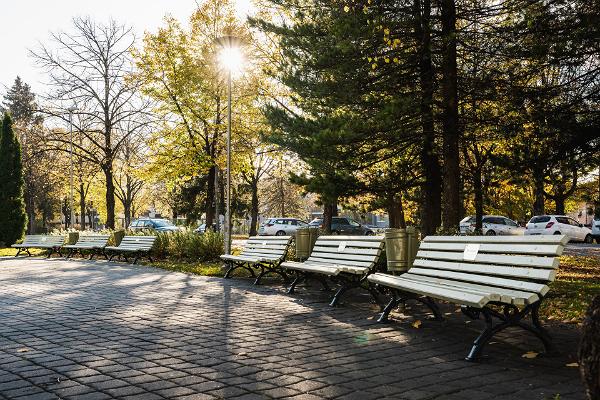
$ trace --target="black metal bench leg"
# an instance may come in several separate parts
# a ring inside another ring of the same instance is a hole
[[[18,257],[22,251],[22,250],[23,249],[19,248],[15,256],[16,257]]]
[[[393,294],[391,299],[388,304],[384,307],[380,316],[377,321],[379,323],[385,323],[389,321],[389,316],[390,312],[400,304],[403,300],[399,298],[394,294]]]
[[[338,304],[340,299],[344,293],[350,289],[350,287],[346,285],[341,286],[334,295],[329,305],[333,307],[337,305]]]
[[[536,336],[543,344],[545,352],[551,354],[557,353],[557,350],[553,342],[551,337],[546,330],[541,324],[539,320],[539,312],[540,302],[537,302],[532,306],[531,311],[532,326],[520,321],[518,324],[520,327],[530,332]]]
[[[488,343],[495,334],[503,330],[512,324],[508,321],[505,321],[495,326],[493,326],[492,318],[488,310],[484,308],[481,311],[484,316],[486,323],[486,327],[477,338],[474,342],[472,347],[466,359],[468,361],[475,361],[479,359],[483,350],[484,346]]]
[[[331,289],[327,282],[327,279],[324,277],[319,275],[317,278],[317,279],[321,284],[323,286],[323,290],[328,292],[332,290]]]
[[[422,297],[417,300],[419,301],[430,309],[434,315],[433,319],[437,321],[441,321],[444,319],[442,314],[437,303],[432,298],[428,297]]]
[[[256,278],[254,282],[254,285],[260,285],[260,281],[262,277],[268,273],[268,270],[263,266],[261,266],[261,271]]]
[[[229,266],[224,276],[224,278],[228,279],[231,278],[231,274],[234,270],[238,268],[238,267],[235,263],[231,262],[229,262],[225,264]]]
[[[109,261],[113,261],[112,260],[116,255],[115,253],[111,253],[113,254],[109,254],[111,255],[107,257],[108,262]],[[106,252],[105,255],[106,256],[107,256]]]
[[[106,258],[104,259],[108,261],[109,259],[109,257],[105,250],[103,248],[102,253],[102,255]]]
[[[295,291],[295,287],[300,283],[305,280],[305,278],[300,272],[296,272],[296,277],[292,282],[290,286],[287,291],[288,294],[293,294]]]

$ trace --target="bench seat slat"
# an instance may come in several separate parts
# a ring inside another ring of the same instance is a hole
[[[331,276],[335,276],[339,274],[340,270],[339,266],[333,265],[327,265],[305,262],[285,262],[281,264],[281,266],[288,269],[298,270],[300,271],[317,273],[326,275]]]
[[[462,273],[451,271],[419,268],[417,267],[409,269],[409,273],[419,275],[435,277],[467,282],[483,284],[536,293],[541,295],[545,295],[549,289],[547,285],[525,281],[488,276],[469,273]]]
[[[313,262],[321,264],[343,264],[351,266],[363,267],[367,267],[369,268],[373,266],[374,262],[353,261],[351,260],[340,260],[336,262],[336,259],[327,258],[323,258],[316,256],[310,255],[312,256],[308,258],[307,262]]]
[[[406,280],[399,276],[395,276],[379,273],[369,275],[368,280],[371,282],[395,288],[401,290],[406,290],[421,295],[434,297],[439,299],[473,307],[480,308],[487,304],[490,300],[487,296],[468,292],[449,287],[434,286],[420,282]]]
[[[548,281],[554,281],[556,275],[556,271],[551,269],[543,269],[519,267],[501,266],[482,264],[475,264],[460,262],[451,262],[435,261],[423,259],[416,259],[412,265],[417,267],[448,270],[460,272],[466,272],[480,274],[529,279]]]
[[[491,286],[451,280],[410,274],[407,274],[401,277],[408,279],[445,286],[450,286],[458,288],[466,288],[470,290],[477,290],[487,294],[491,301],[500,301],[504,303],[518,305],[526,305],[537,301],[541,298],[537,294],[529,292]],[[495,300],[494,296],[496,296],[500,299]]]

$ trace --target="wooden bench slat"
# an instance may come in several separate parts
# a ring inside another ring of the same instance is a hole
[[[544,284],[490,276],[480,275],[469,273],[463,273],[451,271],[438,270],[419,268],[410,268],[409,274],[421,275],[448,279],[467,282],[483,284],[536,293],[544,296],[550,288]]]
[[[446,286],[452,286],[458,288],[468,288],[472,290],[477,290],[489,294],[490,300],[495,301],[500,301],[508,304],[521,305],[529,304],[539,300],[541,298],[535,293],[480,284],[471,283],[424,276],[410,274],[402,277],[413,280]],[[495,300],[492,295],[497,295],[499,299]]]
[[[554,244],[559,244],[566,245],[570,239],[565,235],[542,235],[514,236],[437,236],[431,235],[424,238],[422,242],[443,242],[466,243],[482,243],[521,244],[525,243]]]
[[[343,264],[353,266],[366,267],[371,268],[375,263],[373,262],[368,262],[348,260],[341,260],[337,261],[337,263],[335,259],[316,257],[312,256],[306,261],[311,262],[315,262],[321,264]]]
[[[556,271],[552,269],[546,269],[504,266],[457,262],[453,262],[435,261],[423,259],[416,259],[413,264],[414,267],[449,270],[460,272],[468,272],[472,273],[529,279],[548,281],[554,281],[556,275]]]
[[[395,276],[379,273],[370,275],[367,279],[371,282],[381,284],[401,290],[407,290],[414,293],[426,296],[431,296],[439,299],[473,307],[480,308],[491,300],[486,296],[481,294],[476,294],[459,290],[452,288],[445,288],[408,280],[402,278],[402,276]]]
[[[478,253],[473,261],[477,263],[485,263],[494,264],[511,265],[538,268],[551,268],[556,269],[559,264],[558,258],[552,257],[543,257],[514,255],[516,256],[493,254]],[[446,252],[438,251],[419,250],[417,254],[417,258],[422,258],[452,261],[464,261],[464,257],[463,253]]]
[[[319,246],[330,246],[337,249],[341,242],[345,242],[347,247],[352,248],[350,247],[369,248],[383,248],[383,242],[377,242],[357,241],[356,239],[352,240],[341,240],[337,241],[329,240],[319,240],[322,238],[318,238],[315,247],[318,243]]]
[[[541,255],[558,256],[562,254],[564,246],[560,244],[521,244],[511,243],[510,245],[494,243],[483,243],[479,245],[479,252],[486,253],[513,254],[522,254]],[[449,251],[463,252],[469,243],[439,242],[423,242],[420,246],[420,250]]]
[[[323,258],[341,260],[364,261],[364,262],[373,263],[378,259],[378,254],[374,255],[362,255],[353,253],[348,255],[345,251],[340,253],[328,252],[321,252],[323,251],[315,252],[314,249],[310,257],[311,258]]]

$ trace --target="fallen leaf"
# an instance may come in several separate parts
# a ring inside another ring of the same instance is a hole
[[[422,322],[421,320],[418,320],[414,321],[411,325],[412,327],[417,329],[421,326]]]
[[[539,353],[531,351],[529,351],[522,355],[522,358],[532,359],[537,357]]]
[[[578,362],[572,362],[574,363],[569,363],[564,366],[568,367],[579,367],[579,366]]]
[[[17,350],[18,353],[22,353],[27,352],[30,350],[27,348],[21,348]]]

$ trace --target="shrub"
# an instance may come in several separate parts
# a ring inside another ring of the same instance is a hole
[[[143,233],[147,235],[156,235],[157,237],[153,250],[154,255],[158,258],[170,258],[191,260],[208,261],[217,260],[224,251],[223,244],[223,237],[220,233],[208,232],[203,234],[199,234],[189,230],[181,230],[183,231],[171,232]]]

